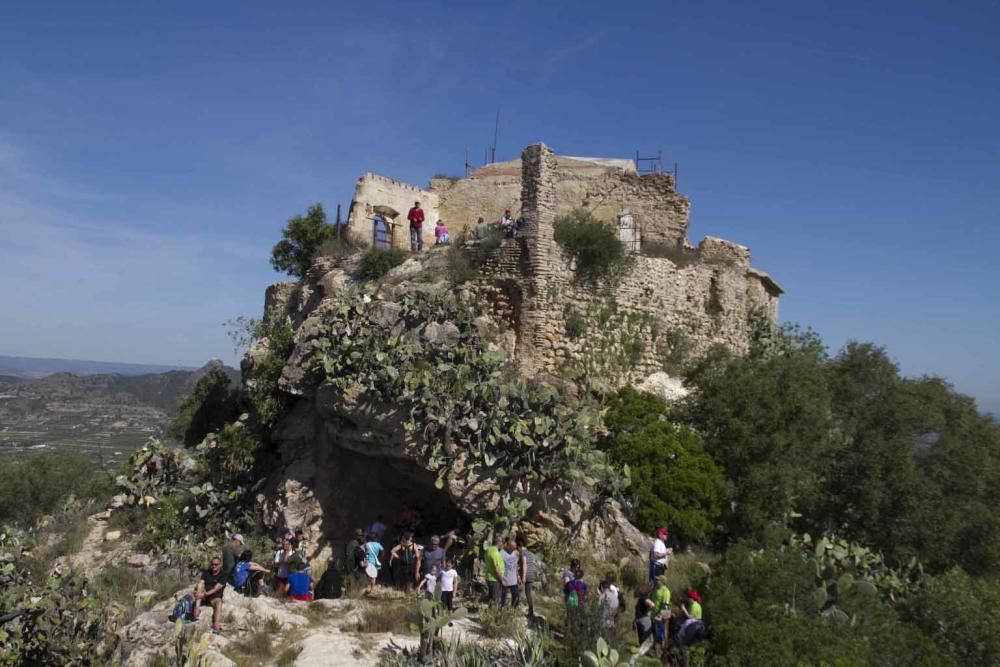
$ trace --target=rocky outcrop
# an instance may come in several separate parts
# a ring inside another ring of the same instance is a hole
[[[405,504],[420,507],[427,534],[456,530],[465,535],[473,518],[496,515],[506,494],[493,473],[464,459],[461,451],[453,451],[449,474],[439,483],[436,469],[422,453],[423,433],[409,427],[409,407],[371,394],[358,385],[340,387],[324,383],[308,368],[311,357],[325,342],[324,318],[338,303],[335,296],[359,287],[343,267],[331,267],[322,277],[323,297],[310,312],[301,311],[299,298],[289,289],[283,303],[271,298],[268,303],[301,320],[295,336],[295,345],[278,382],[283,390],[296,397],[293,407],[278,421],[271,438],[279,450],[281,469],[260,499],[270,523],[303,528],[314,555],[339,555],[355,529],[369,524],[380,514],[392,519]],[[588,488],[574,494],[556,493],[528,484],[518,486],[518,496],[529,501],[532,509],[517,529],[538,544],[567,538],[610,558],[643,555],[645,547],[643,536],[629,523],[615,503],[603,502]],[[370,311],[373,324],[387,328],[404,326],[404,312],[397,299],[413,290],[449,292],[447,283],[407,282],[418,274],[432,274],[444,251],[437,250],[397,268],[393,287],[376,294]],[[408,332],[418,344],[430,349],[456,345],[461,334],[454,321],[429,321]],[[554,377],[535,379],[564,392],[576,392],[573,386]],[[490,339],[503,342],[506,332],[489,320]]]

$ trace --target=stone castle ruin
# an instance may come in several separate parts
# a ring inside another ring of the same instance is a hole
[[[494,223],[507,207],[527,224],[515,239],[504,239],[499,249],[482,258],[484,278],[475,289],[491,307],[491,314],[514,332],[513,351],[523,372],[558,372],[575,365],[612,381],[635,381],[718,342],[740,353],[747,349],[750,321],[756,314],[776,321],[781,287],[767,274],[752,267],[749,248],[711,236],[692,246],[687,239],[691,201],[677,191],[674,177],[668,173],[639,174],[632,160],[559,156],[542,143],[527,147],[519,160],[488,165],[463,178],[434,178],[427,190],[369,172],[358,180],[348,220],[347,235],[358,244],[408,248],[407,210],[418,199],[426,214],[424,247],[433,247],[433,226],[440,218],[454,235],[473,226],[479,217]],[[596,218],[617,226],[619,238],[633,258],[630,269],[605,285],[580,285],[575,279],[572,265],[553,238],[555,219],[580,207],[589,210]]]

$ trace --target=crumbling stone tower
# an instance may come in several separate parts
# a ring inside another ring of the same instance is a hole
[[[556,216],[556,197],[554,175],[556,161],[554,152],[542,142],[528,147],[522,152],[522,216],[526,224],[522,234],[524,256],[521,263],[525,273],[521,329],[518,333],[518,361],[523,371],[530,373],[536,372],[542,364],[535,351],[542,345],[547,332],[545,312],[548,289],[555,279],[556,259],[559,251],[554,240],[554,223]]]

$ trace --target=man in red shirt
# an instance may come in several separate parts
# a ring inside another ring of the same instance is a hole
[[[422,224],[424,220],[424,213],[420,206],[420,201],[415,201],[413,207],[409,210],[407,218],[410,225],[410,235],[411,251],[414,252],[422,251]]]

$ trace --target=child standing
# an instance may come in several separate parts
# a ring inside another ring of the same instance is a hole
[[[454,611],[454,601],[459,583],[459,577],[450,558],[445,560],[444,567],[440,574],[441,592],[441,600],[446,606],[449,612]]]
[[[436,590],[438,578],[438,569],[437,565],[432,565],[429,571],[424,576],[417,589],[418,597],[420,596],[420,591],[423,590],[424,594],[427,599],[433,599]]]

